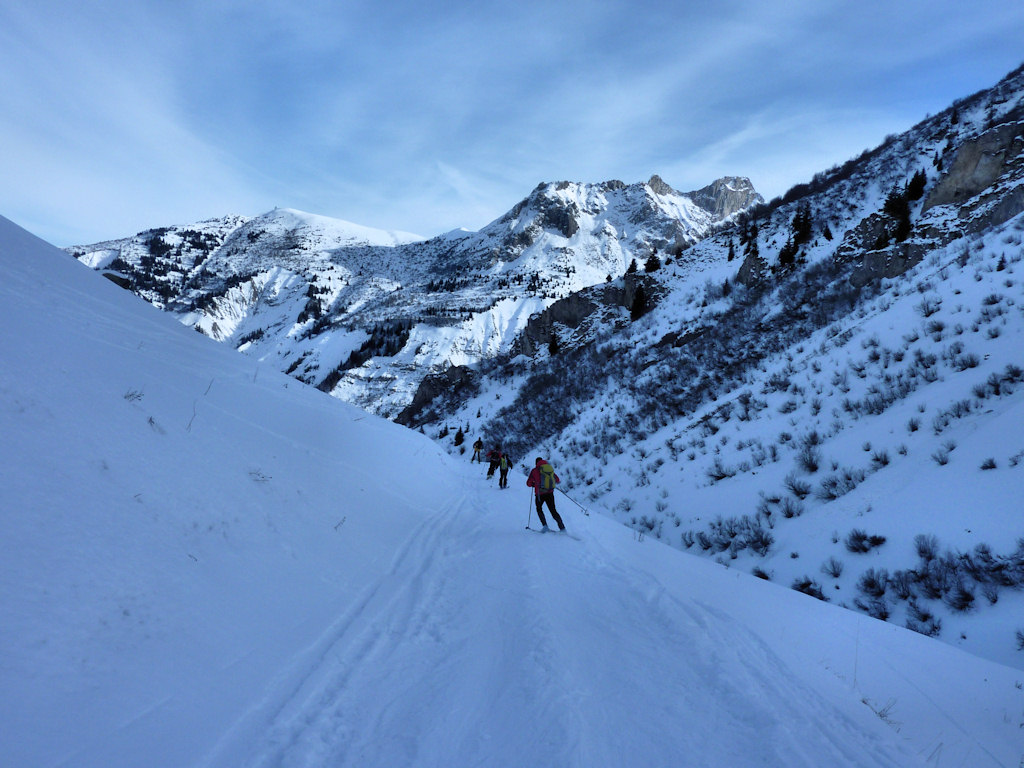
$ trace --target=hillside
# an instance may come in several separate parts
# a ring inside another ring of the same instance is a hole
[[[426,432],[458,456],[479,435],[526,463],[536,452],[555,457],[571,490],[647,537],[1018,667],[1024,666],[1020,587],[1024,584],[1024,531],[1015,508],[1021,489],[1022,316],[1019,279],[1024,223],[1024,69],[765,204],[744,178],[727,179],[682,195],[656,177],[644,184],[542,184],[510,212],[477,233],[457,231],[424,242],[393,233],[377,233],[291,211],[138,235],[115,244],[72,250],[81,261],[109,271],[116,250],[121,282],[203,332],[346,401]],[[193,250],[205,231],[207,255]]]
[[[1021,589],[1024,584],[1024,530],[1019,515],[1024,407],[1021,262],[1024,257],[1024,72],[1018,70],[1001,82],[814,180],[699,242],[656,271],[636,276],[649,300],[639,314],[603,301],[601,294],[631,287],[622,282],[580,293],[573,304],[590,312],[548,311],[545,326],[558,344],[538,346],[532,359],[511,356],[484,363],[471,387],[451,388],[420,408],[431,430],[480,434],[522,460],[538,453],[557,457],[574,491],[647,536],[944,640],[1007,664],[1024,667]]]
[[[706,766],[901,766],[942,763],[1001,766],[1019,763],[1024,704],[1020,672],[695,558],[687,557],[597,515],[585,516],[559,497],[573,537],[524,532],[523,495],[498,491],[472,465],[446,456],[428,439],[343,404],[188,330],[0,218],[1,427],[5,436],[0,475],[3,491],[0,581],[0,724],[4,763],[14,766],[515,765],[678,764],[681,758]]]

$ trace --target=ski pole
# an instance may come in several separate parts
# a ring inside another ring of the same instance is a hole
[[[589,511],[573,499],[566,493],[560,489],[557,489],[567,498],[584,512],[585,516],[589,516]]]
[[[532,520],[532,513],[533,503],[532,492],[531,495],[528,516],[528,522],[526,528],[528,529],[530,528],[530,524]]]

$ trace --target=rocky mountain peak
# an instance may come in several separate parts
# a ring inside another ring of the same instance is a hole
[[[750,179],[746,177],[729,176],[721,178],[698,190],[686,193],[694,202],[712,215],[716,221],[724,220],[736,213],[757,204],[765,203],[764,199],[755,189]],[[652,179],[652,183],[657,179],[656,175]]]
[[[646,185],[656,194],[661,195],[679,195],[680,193],[661,179],[656,173],[650,179]]]

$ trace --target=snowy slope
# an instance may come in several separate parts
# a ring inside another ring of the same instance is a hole
[[[453,434],[479,432],[517,457],[540,452],[558,459],[570,489],[638,531],[678,548],[948,642],[1001,663],[1024,669],[1024,527],[1019,509],[1024,477],[1024,318],[1020,272],[1024,257],[1024,75],[1022,70],[805,185],[701,241],[642,279],[652,299],[638,318],[625,303],[597,305],[590,290],[543,328],[559,344],[536,343],[531,358],[509,356],[483,364],[473,384],[421,405],[419,423],[457,455]],[[907,219],[901,236],[895,201],[904,203]],[[625,281],[612,281],[606,291],[625,291]]]
[[[574,538],[524,532],[526,497],[520,476],[506,493],[484,482],[480,469],[448,458],[424,438],[323,396],[191,332],[9,223],[0,219],[0,355],[0,428],[7,437],[0,461],[0,607],[0,764],[5,766],[538,765],[891,766],[922,764],[1016,765],[1023,756],[1024,697],[1020,672],[679,553],[596,515],[585,516],[563,495],[558,500]]]

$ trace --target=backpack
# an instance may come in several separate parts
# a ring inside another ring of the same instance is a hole
[[[502,471],[506,471],[508,468],[508,459],[506,455],[502,455],[499,461],[499,466]]]
[[[541,493],[550,493],[554,491],[556,486],[556,480],[554,468],[550,463],[546,463],[540,466],[539,475],[539,488]]]

